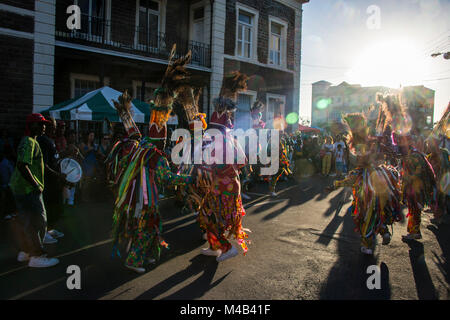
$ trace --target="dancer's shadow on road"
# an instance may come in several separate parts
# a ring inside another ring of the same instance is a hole
[[[439,256],[437,253],[433,252],[435,262],[437,266],[442,273],[448,286],[450,283],[450,225],[440,225],[438,229],[435,225],[430,225],[426,228],[433,232],[441,248],[442,252],[442,256]]]
[[[369,278],[374,273],[368,273],[368,267],[374,265],[378,265],[377,256],[369,256],[365,255],[360,252],[360,240],[355,236],[354,229],[354,224],[351,215],[347,214],[343,217],[339,217],[342,221],[343,227],[337,240],[337,249],[338,259],[330,271],[327,278],[320,291],[320,299],[327,300],[381,300],[390,299],[391,295],[390,280],[389,269],[385,263],[380,263],[380,281],[381,289],[369,290],[367,283]],[[332,229],[337,230],[338,222],[332,221],[323,233]],[[327,244],[332,240],[327,238],[326,242]]]
[[[172,300],[189,300],[201,298],[208,291],[221,283],[230,273],[213,282],[212,281],[217,270],[218,264],[215,260],[210,257],[201,256],[199,255],[190,260],[191,265],[185,269],[180,271],[159,283],[135,299],[142,300],[148,300],[153,299],[165,292],[189,279],[202,273],[202,275],[182,288],[166,297],[163,299]]]
[[[276,218],[290,208],[299,206],[315,198],[317,195],[322,196],[322,194],[329,194],[324,191],[326,184],[322,181],[314,177],[309,178],[301,181],[296,181],[297,186],[294,188],[285,192],[280,189],[279,195],[275,198],[265,199],[266,203],[258,206],[258,208],[253,210],[252,214],[258,214],[270,212],[261,219],[264,221],[268,221]],[[274,211],[270,210],[279,202],[285,203],[282,207]]]
[[[334,197],[330,201],[330,206],[324,214],[325,217],[327,217],[334,213],[334,217],[323,231],[319,238],[316,242],[320,243],[326,246],[329,244],[339,227],[344,221],[344,217],[339,215],[342,209],[347,209],[343,207],[348,201],[349,203],[351,193],[351,189],[344,188]]]
[[[417,293],[419,300],[434,300],[438,299],[438,294],[433,283],[432,279],[425,260],[424,245],[420,242],[411,240],[409,241],[405,241],[408,245],[410,247],[409,254],[411,265],[416,286]]]

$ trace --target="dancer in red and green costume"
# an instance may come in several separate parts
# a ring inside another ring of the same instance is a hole
[[[352,151],[357,157],[357,166],[354,170],[350,172],[344,180],[334,181],[334,187],[351,187],[353,194],[353,201],[351,206],[348,210],[352,215],[355,225],[355,231],[359,233],[361,237],[361,252],[368,255],[372,255],[374,251],[374,239],[378,233],[382,236],[384,245],[390,244],[391,234],[389,233],[388,226],[401,219],[400,212],[400,197],[398,181],[398,175],[393,167],[382,165],[377,165],[375,161],[376,140],[368,136],[369,130],[365,116],[362,114],[349,114],[344,119],[349,128],[350,134],[350,147]]]
[[[401,95],[389,95],[385,96],[377,96],[378,100],[381,104],[380,109],[384,112],[387,124],[392,128],[393,143],[397,148],[402,163],[401,176],[401,180],[402,202],[408,206],[408,216],[407,235],[403,236],[403,240],[422,239],[420,228],[421,220],[421,212],[425,206],[429,206],[433,212],[438,212],[438,208],[436,178],[433,168],[424,155],[415,148],[410,132],[411,127],[403,104]]]
[[[118,252],[117,247],[119,243],[124,243],[126,247],[126,254],[125,267],[142,274],[146,271],[145,266],[149,263],[153,263],[160,258],[161,247],[169,248],[167,244],[162,237],[162,225],[158,202],[159,198],[157,186],[166,183],[178,185],[184,185],[192,183],[192,177],[171,173],[167,157],[163,152],[167,135],[167,122],[171,112],[173,101],[182,82],[186,77],[185,66],[190,61],[190,54],[172,62],[175,51],[175,46],[171,54],[168,67],[160,88],[155,91],[155,101],[151,103],[151,112],[149,136],[140,140],[137,145],[128,155],[129,159],[124,167],[120,178],[113,218],[113,233],[114,245],[113,254]],[[122,99],[123,106],[117,109],[130,109],[130,99]]]
[[[438,192],[436,182],[436,177],[433,169],[427,159],[425,155],[420,152],[413,146],[413,142],[411,138],[408,134],[396,134],[397,142],[402,159],[402,199],[408,208],[408,216],[407,235],[402,236],[404,240],[421,239],[422,237],[420,228],[421,224],[421,213],[425,206],[429,206],[434,213],[439,212],[438,203]]]
[[[293,174],[290,168],[290,163],[288,153],[286,135],[283,129],[279,127],[274,128],[281,131],[279,154],[279,170],[274,176],[270,177],[270,183],[269,188],[272,198],[277,196],[276,190],[276,186],[279,180],[284,176],[288,177]]]
[[[218,163],[214,163],[211,165],[205,165],[202,170],[209,173],[211,186],[203,200],[200,213],[204,218],[209,248],[202,249],[201,253],[210,256],[215,256],[218,262],[234,257],[238,254],[238,250],[230,243],[229,239],[233,236],[246,254],[247,250],[248,237],[243,227],[242,222],[245,212],[242,202],[241,195],[241,187],[239,177],[239,170],[246,164],[227,164],[223,158],[222,164]],[[215,111],[212,115],[209,127],[219,130],[224,138],[223,151],[227,148],[233,148],[235,155],[245,156],[244,152],[232,135],[228,134],[233,127],[233,113],[236,109],[236,105],[234,101],[237,97],[238,92],[246,89],[247,76],[243,75],[238,72],[233,72],[232,74],[225,77],[220,97],[214,100]],[[225,152],[223,152],[224,159],[226,157]],[[214,151],[210,155],[215,156]]]
[[[115,196],[117,196],[117,187],[127,167],[129,166],[132,156],[138,147],[142,136],[131,115],[131,97],[126,90],[118,99],[120,101],[113,101],[119,116],[123,123],[126,135],[120,140],[115,143],[108,155],[105,161],[107,179],[111,189],[112,189]]]

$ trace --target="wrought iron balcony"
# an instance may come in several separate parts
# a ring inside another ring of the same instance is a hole
[[[143,56],[165,60],[167,59],[173,44],[177,43],[177,55],[181,56],[192,50],[192,60],[191,64],[209,68],[211,65],[211,56],[210,45],[194,41],[187,40],[177,35],[172,35],[133,25],[133,26],[118,22],[111,23],[111,21],[100,17],[86,15],[82,15],[81,24],[81,29],[72,31],[68,30],[66,26],[57,26],[56,37],[57,40],[95,47],[140,55]]]

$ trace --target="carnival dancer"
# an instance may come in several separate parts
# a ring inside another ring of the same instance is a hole
[[[270,177],[269,188],[270,193],[273,198],[277,196],[276,190],[276,186],[279,180],[284,176],[288,177],[292,175],[292,172],[290,168],[290,162],[289,160],[287,140],[286,140],[284,131],[280,128],[274,128],[282,131],[282,135],[280,139],[279,155],[278,160],[279,158],[279,170],[275,175]]]
[[[334,187],[352,187],[353,193],[353,201],[351,206],[348,210],[352,215],[355,225],[355,231],[359,233],[361,237],[361,252],[365,254],[372,255],[374,251],[374,240],[376,235],[379,234],[383,237],[383,245],[389,244],[391,239],[391,234],[389,233],[388,226],[401,219],[400,210],[400,197],[398,181],[398,176],[394,168],[383,165],[378,166],[374,164],[376,145],[376,139],[369,137],[369,130],[366,118],[362,113],[346,115],[344,119],[348,126],[350,133],[349,145],[351,150],[357,157],[357,167],[352,171],[348,175],[344,180],[339,180],[334,182]]]
[[[420,153],[413,145],[413,141],[407,133],[403,135],[396,135],[396,140],[402,159],[402,186],[403,202],[408,206],[408,218],[407,235],[403,236],[403,240],[422,239],[420,228],[421,222],[421,213],[425,206],[429,206],[434,213],[438,214],[437,190],[436,181],[436,177],[433,169],[424,154]]]
[[[438,224],[442,223],[444,219],[449,217],[450,211],[450,152],[441,140],[450,139],[449,132],[450,134],[450,129],[448,126],[450,119],[450,102],[447,108],[440,120],[436,125],[427,141],[427,149],[428,154],[427,158],[432,166],[436,175],[436,179],[438,190],[438,208],[439,212],[437,217],[431,220],[431,222]]]
[[[129,159],[120,178],[113,218],[113,234],[114,244],[113,255],[118,252],[117,247],[119,243],[125,243],[127,256],[125,262],[126,267],[138,273],[144,273],[146,264],[156,262],[160,257],[160,251],[162,247],[168,248],[168,244],[162,239],[162,225],[158,202],[159,198],[157,186],[164,182],[179,185],[184,185],[192,182],[191,177],[172,173],[166,156],[163,152],[167,135],[167,123],[177,91],[187,76],[184,66],[190,62],[190,53],[184,57],[172,62],[176,49],[174,45],[171,53],[168,66],[160,88],[155,91],[155,101],[151,103],[151,112],[149,136],[140,140],[137,145],[128,155]],[[131,99],[122,97],[121,103],[115,103],[118,110],[130,110],[131,104]],[[117,105],[122,103],[123,107]]]
[[[130,163],[133,154],[138,148],[142,135],[134,121],[131,114],[131,97],[126,90],[118,99],[120,101],[114,101],[117,112],[122,121],[125,131],[125,132],[122,138],[115,142],[105,161],[106,167],[106,178],[115,196],[117,196],[118,186],[123,174]]]
[[[256,182],[261,179],[260,174],[261,166],[258,164],[252,164],[248,163],[247,165],[243,167],[241,171],[242,185],[242,191],[247,191],[248,191],[249,187],[253,182]],[[251,115],[252,119],[252,129],[256,131],[257,136],[259,136],[259,131],[265,128],[266,123],[262,120],[263,114],[264,105],[261,101],[257,100],[252,106],[250,110]],[[251,198],[243,192],[241,194],[242,198],[247,199]],[[249,157],[249,148],[247,147],[245,151],[248,159]],[[261,147],[262,146],[258,145],[258,149],[256,150],[259,154]]]
[[[187,85],[180,89],[174,104],[174,111],[177,115],[180,123],[180,127],[189,130],[192,139],[184,142],[182,136],[177,143],[189,143],[188,147],[191,152],[189,161],[182,163],[178,166],[178,173],[190,175],[197,181],[195,185],[191,184],[186,186],[177,186],[177,198],[185,204],[183,208],[184,211],[194,212],[199,226],[203,233],[203,239],[207,241],[206,234],[206,226],[205,217],[199,213],[202,201],[210,187],[207,174],[201,170],[203,162],[199,163],[195,163],[195,154],[202,154],[207,142],[203,141],[204,132],[207,128],[206,115],[198,111],[199,99],[201,94],[201,90],[197,90]]]
[[[382,96],[376,97],[381,104],[381,109],[385,112],[386,124],[389,124],[393,131],[393,143],[400,154],[401,164],[401,180],[402,202],[406,204],[408,208],[408,216],[407,235],[403,236],[403,240],[420,239],[423,238],[420,231],[421,217],[421,213],[424,207],[428,205],[435,214],[439,213],[438,206],[437,197],[436,176],[432,167],[424,155],[414,147],[414,142],[410,134],[410,127],[408,123],[404,106],[401,100],[401,96],[393,95]]]
[[[209,247],[201,250],[202,255],[215,256],[218,262],[237,256],[238,250],[228,241],[232,236],[236,239],[246,254],[247,250],[248,236],[242,225],[242,220],[245,215],[245,210],[242,203],[239,170],[244,164],[227,164],[225,160],[226,156],[226,150],[232,150],[236,158],[245,158],[245,154],[230,132],[233,127],[233,112],[237,109],[234,101],[237,97],[238,92],[246,89],[247,76],[238,72],[234,72],[229,75],[225,76],[220,96],[214,100],[215,111],[213,113],[209,124],[210,128],[217,129],[223,140],[223,144],[216,140],[211,144],[211,159],[215,159],[211,165],[205,165],[202,170],[208,171],[212,185],[202,202],[200,213],[204,218],[206,224],[207,236]]]

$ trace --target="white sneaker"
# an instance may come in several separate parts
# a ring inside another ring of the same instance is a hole
[[[234,257],[238,255],[238,251],[233,245],[232,248],[225,253],[216,258],[217,263],[218,262],[222,262],[226,260]]]
[[[246,200],[247,200],[251,199],[249,196],[244,193],[241,193],[241,197]]]
[[[58,242],[58,240],[54,238],[47,232],[45,235],[43,243],[46,244],[53,244]]]
[[[59,260],[56,258],[47,258],[46,255],[43,255],[39,257],[31,257],[28,264],[29,267],[38,268],[42,268],[51,267],[59,263]]]
[[[271,192],[270,196],[271,194],[271,197],[277,197],[277,193],[275,192]]]
[[[150,258],[146,261],[150,264],[152,264],[156,263],[156,259],[152,258]]]
[[[126,264],[125,263],[125,267],[140,274],[142,274],[146,272],[145,268],[142,268],[130,266]]]
[[[401,237],[403,238],[401,239],[406,240],[415,240],[422,239],[422,237],[420,233],[410,233]]]
[[[201,254],[208,256],[212,256],[219,257],[222,253],[223,252],[219,249],[217,250],[213,250],[209,248],[205,248],[201,250]]]
[[[17,261],[20,262],[25,262],[30,260],[30,258],[29,254],[26,253],[21,251],[21,253],[20,251],[17,257]]]
[[[361,247],[361,251],[362,253],[367,255],[371,255],[373,254],[373,250],[365,247]]]
[[[60,238],[64,237],[64,233],[58,231],[54,229],[49,231],[48,230],[48,235],[49,233],[51,237],[56,238]]]

